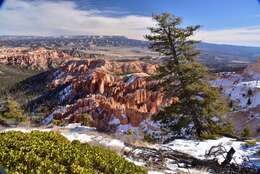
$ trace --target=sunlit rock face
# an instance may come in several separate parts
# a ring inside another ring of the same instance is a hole
[[[70,60],[74,58],[60,51],[56,50],[51,50],[44,48],[34,48],[36,49],[30,48],[1,48],[0,51],[0,64],[11,65],[13,65],[28,68],[41,70],[45,70],[51,67],[55,67],[61,65],[66,61]]]
[[[47,124],[53,119],[51,118],[65,120],[69,122],[77,122],[82,114],[89,113],[93,118],[95,126],[101,130],[108,130],[117,126],[124,126],[138,127],[142,121],[151,115],[157,112],[161,105],[169,104],[177,101],[177,99],[166,99],[166,98],[159,89],[155,89],[157,82],[149,79],[149,78],[156,70],[156,65],[144,63],[139,61],[119,62],[100,60],[86,60],[82,61],[72,61],[68,62],[50,75],[51,79],[48,85],[52,94],[52,97],[57,97],[57,102],[52,102],[47,98],[38,102],[37,110],[41,108],[40,106],[52,106],[51,114],[46,118],[44,123]],[[60,109],[59,105],[63,105],[63,109]]]

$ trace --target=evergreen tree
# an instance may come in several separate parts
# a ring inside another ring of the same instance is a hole
[[[252,96],[253,94],[253,92],[251,88],[248,90],[248,96]]]
[[[163,130],[168,131],[173,131],[180,134],[182,128],[186,128],[189,126],[194,127],[190,130],[197,136],[200,137],[204,134],[215,134],[222,130],[221,125],[215,124],[216,119],[211,119],[216,117],[225,110],[225,106],[219,98],[219,92],[208,84],[204,77],[207,75],[207,69],[196,61],[196,57],[199,55],[199,51],[194,48],[197,41],[192,40],[191,37],[200,26],[190,26],[183,28],[180,26],[182,22],[181,18],[177,17],[168,13],[164,13],[153,17],[157,24],[155,27],[149,28],[151,33],[150,35],[146,35],[146,37],[151,43],[151,49],[162,54],[165,58],[165,61],[159,67],[158,73],[154,77],[159,80],[160,86],[168,97],[178,97],[179,101],[175,104],[164,107],[154,118],[157,120],[161,121]]]
[[[18,123],[18,122],[25,121],[26,119],[26,117],[22,108],[16,101],[8,97],[4,103],[2,103],[4,109],[2,111],[0,108],[0,118],[3,118],[12,120]]]
[[[252,103],[250,98],[248,98],[247,105],[251,105]]]
[[[233,102],[234,101],[230,100],[229,105],[230,108],[233,108]]]

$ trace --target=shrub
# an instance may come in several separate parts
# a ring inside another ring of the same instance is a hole
[[[149,143],[156,143],[156,139],[151,135],[149,134],[145,134],[144,137],[144,141],[148,142]]]
[[[248,148],[249,147],[250,147],[256,146],[256,140],[252,140],[250,141],[246,141],[244,146]]]
[[[203,139],[216,139],[221,136],[233,136],[234,134],[233,126],[231,122],[227,122],[227,120],[225,123],[221,125],[215,124],[213,123],[209,124],[210,129],[214,131],[203,131],[203,132],[200,138]]]
[[[96,174],[100,173],[107,174],[129,174],[133,173],[140,174],[148,173],[140,167],[138,167],[113,152],[100,147],[91,146],[87,144],[82,144],[78,141],[71,142],[61,135],[54,132],[44,132],[34,131],[30,133],[10,132],[0,133],[0,164],[6,169],[8,173],[31,174],[57,174],[55,173],[64,174]]]
[[[88,126],[92,127],[94,125],[93,120],[91,115],[87,113],[83,114],[82,114],[79,119],[79,122],[83,124],[84,126]]]
[[[216,139],[220,136],[219,135],[210,133],[208,132],[202,132],[202,134],[200,138],[201,139],[203,140],[206,139],[204,140],[209,139]]]
[[[241,133],[241,137],[243,138],[247,138],[251,136],[251,132],[249,128],[244,128],[242,132]]]
[[[62,123],[61,120],[58,120],[54,119],[53,121],[53,125],[60,126],[61,126]]]
[[[133,129],[128,129],[127,131],[127,135],[133,135],[135,133],[131,130]]]

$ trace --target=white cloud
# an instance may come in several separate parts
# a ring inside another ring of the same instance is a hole
[[[93,35],[122,35],[136,39],[143,39],[143,36],[148,32],[147,27],[152,26],[154,22],[151,17],[132,15],[126,15],[122,17],[109,17],[105,15],[108,11],[104,12],[95,10],[80,10],[77,6],[77,4],[72,1],[27,0],[6,0],[3,6],[0,10],[0,35],[40,35],[44,36],[55,35],[82,35],[86,34]],[[253,27],[246,27],[230,29],[212,30],[201,30],[196,34],[195,38],[203,41],[217,43],[241,45],[249,45],[260,46],[260,26],[255,26]]]
[[[229,29],[215,30],[202,30],[197,33],[195,37],[197,39],[208,42],[224,44],[242,45],[251,46],[260,46],[260,26],[252,26],[248,27],[245,27]]]
[[[78,9],[76,4],[71,1],[61,1],[57,2],[44,0],[36,1],[12,0],[6,0],[0,12],[0,35],[41,35],[45,36],[54,35],[79,35],[83,34],[100,35],[122,35],[136,39],[143,39],[143,35],[147,33],[147,27],[153,24],[151,17],[131,15],[120,17],[114,17],[102,16],[102,11],[82,10]]]

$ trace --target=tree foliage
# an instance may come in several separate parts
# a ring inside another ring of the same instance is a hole
[[[15,123],[20,123],[18,122],[24,121],[26,120],[26,116],[23,109],[22,108],[19,103],[18,103],[13,99],[9,97],[8,98],[3,100],[0,104],[0,118],[11,121]]]
[[[0,165],[6,169],[8,173],[21,174],[96,174],[100,173],[107,174],[130,174],[134,173],[139,174],[143,174],[148,173],[140,167],[135,166],[134,164],[127,161],[122,157],[111,151],[100,147],[91,146],[87,144],[82,144],[78,141],[71,142],[61,135],[54,132],[44,132],[34,131],[30,133],[10,132],[0,133]]]
[[[151,34],[145,37],[151,42],[151,49],[160,53],[164,56],[164,61],[159,67],[158,73],[154,76],[160,82],[160,86],[168,97],[178,97],[179,101],[175,104],[164,107],[154,118],[161,121],[164,129],[177,132],[182,132],[179,130],[186,129],[189,125],[194,134],[200,137],[204,134],[213,133],[217,133],[216,130],[220,130],[221,124],[217,129],[215,121],[220,122],[220,118],[216,119],[219,115],[225,111],[225,104],[220,98],[218,90],[210,86],[205,79],[207,73],[207,69],[196,61],[196,57],[199,55],[199,51],[194,48],[197,41],[191,39],[195,32],[200,26],[195,26],[181,27],[182,19],[168,13],[164,13],[153,17],[156,22],[156,26],[150,28]]]

